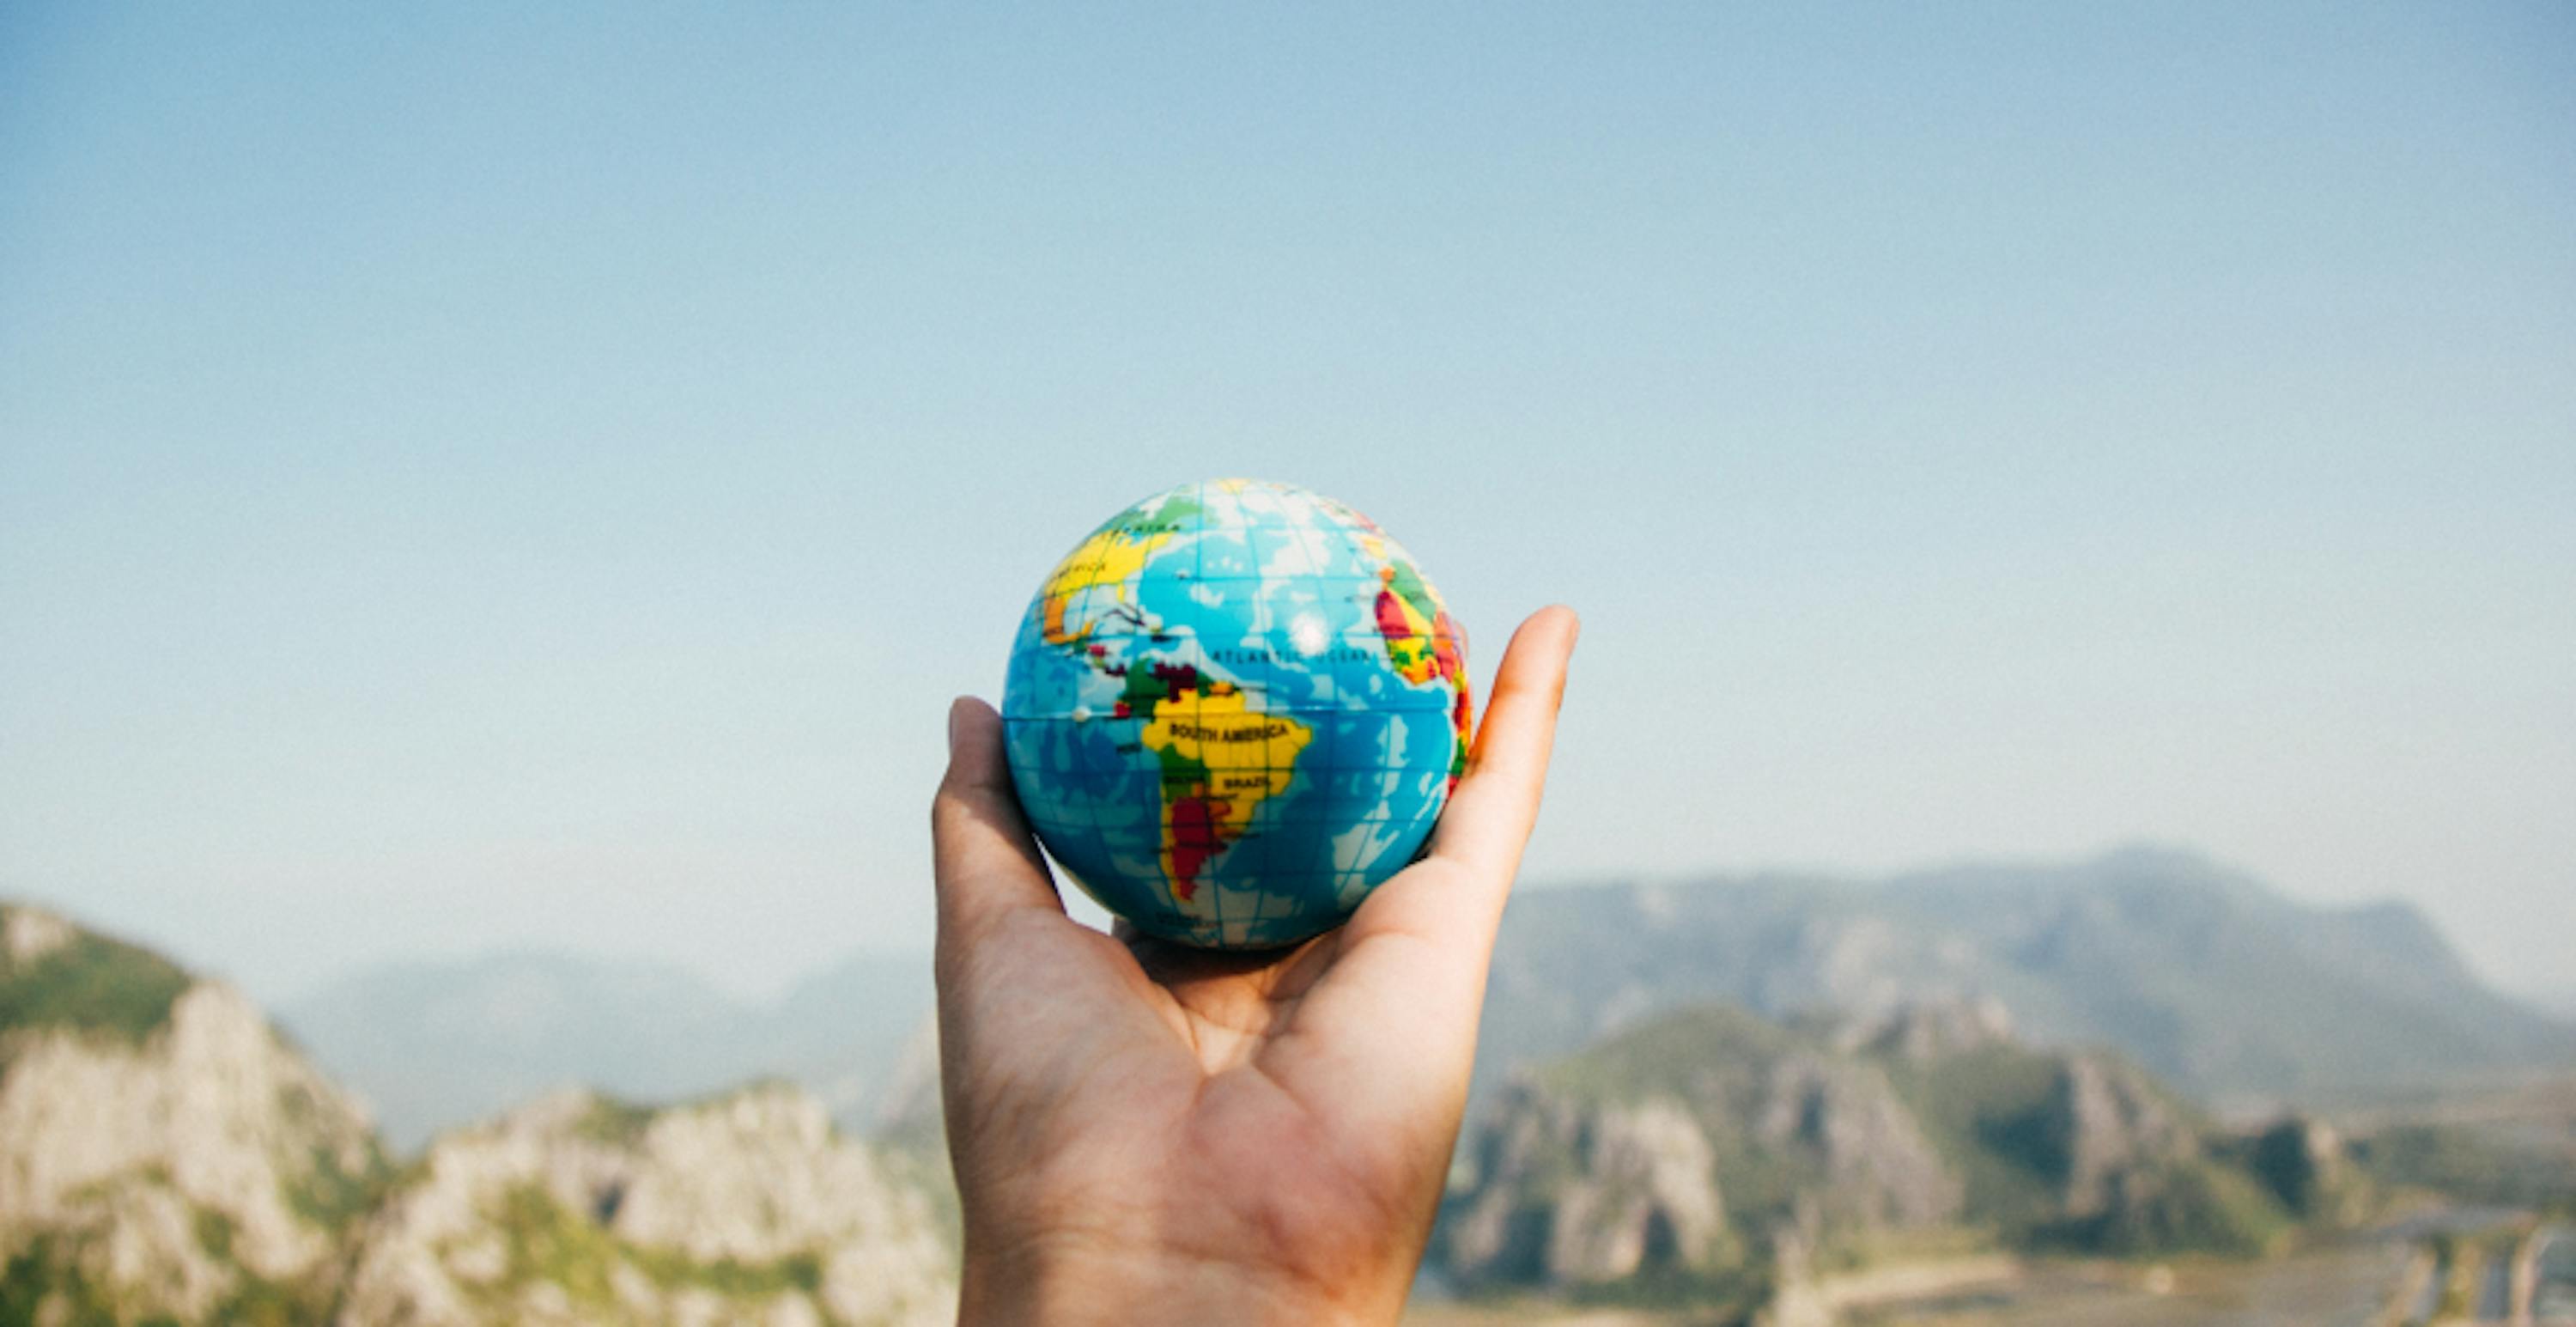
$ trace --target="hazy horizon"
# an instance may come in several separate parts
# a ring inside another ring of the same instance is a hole
[[[950,695],[997,692],[1014,624],[1052,562],[1111,511],[1177,482],[1240,473],[1300,482],[1371,513],[1408,545],[1469,629],[1479,694],[1514,623],[1552,600],[1587,618],[1529,883],[1790,868],[1869,876],[1969,857],[2066,859],[2137,841],[2187,845],[2313,904],[2408,899],[2500,986],[2563,988],[2576,912],[2576,78],[2576,14],[2557,4],[1969,9],[1868,16],[1731,7],[1117,15],[876,9],[659,18],[471,4],[415,15],[289,3],[205,12],[20,6],[0,15],[0,893],[39,899],[282,996],[381,958],[527,947],[664,956],[737,992],[929,931],[926,813]]]

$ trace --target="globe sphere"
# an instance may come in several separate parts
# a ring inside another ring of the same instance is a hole
[[[1049,573],[1027,609],[1011,653],[1002,709],[1010,768],[1021,806],[1049,855],[1093,899],[1146,934],[1200,947],[1249,950],[1291,944],[1339,925],[1369,892],[1419,855],[1464,768],[1472,715],[1464,636],[1411,556],[1376,524],[1347,506],[1296,486],[1244,479],[1185,484],[1136,503],[1099,526]]]

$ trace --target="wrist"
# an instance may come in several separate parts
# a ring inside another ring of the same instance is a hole
[[[1377,1327],[1397,1321],[1409,1286],[1325,1286],[1258,1262],[1193,1254],[1185,1250],[1064,1239],[1027,1241],[1008,1249],[978,1249],[970,1238],[961,1275],[960,1327],[1053,1327],[1057,1324],[1192,1325],[1215,1323],[1292,1327]]]

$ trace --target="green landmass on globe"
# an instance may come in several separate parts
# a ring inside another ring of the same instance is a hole
[[[1209,948],[1263,948],[1293,943],[1338,925],[1370,891],[1419,855],[1464,768],[1472,717],[1464,635],[1410,555],[1371,520],[1343,504],[1296,486],[1230,478],[1182,485],[1136,503],[1099,526],[1055,567],[1029,605],[1012,651],[1002,707],[1011,771],[1024,810],[1049,855],[1094,899],[1147,934]]]

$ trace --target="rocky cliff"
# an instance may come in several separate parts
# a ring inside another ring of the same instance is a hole
[[[1742,1251],[1728,1217],[1713,1146],[1686,1106],[1672,1097],[1656,1096],[1632,1103],[1583,1103],[1520,1083],[1477,1143],[1481,1183],[1445,1220],[1445,1257],[1451,1270],[1465,1280],[1537,1282],[1562,1287],[1601,1285],[1670,1269],[1701,1273],[1734,1264]]]
[[[505,1323],[930,1324],[954,1313],[954,1253],[943,1241],[942,1193],[916,1155],[878,1150],[836,1135],[820,1102],[797,1087],[766,1084],[667,1109],[626,1106],[585,1092],[562,1093],[435,1142],[417,1164],[393,1175],[364,1111],[301,1056],[240,993],[37,909],[0,909],[0,1323],[500,1324]]]
[[[187,1321],[314,1317],[333,1292],[344,1224],[372,1198],[383,1161],[362,1110],[278,1038],[256,1008],[227,985],[196,981],[148,953],[90,934],[38,909],[0,908],[0,1246],[7,1258],[4,1299],[40,1321],[175,1319]]]
[[[954,1314],[951,1266],[926,1197],[888,1173],[869,1148],[835,1136],[819,1102],[799,1089],[775,1084],[681,1107],[645,1112],[578,1091],[541,1100],[494,1123],[443,1137],[364,1228],[338,1320],[352,1324],[600,1323],[933,1324]]]

